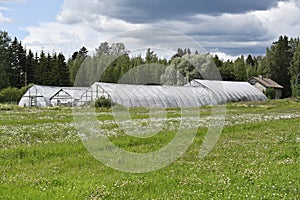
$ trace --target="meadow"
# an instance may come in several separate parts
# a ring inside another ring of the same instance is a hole
[[[218,141],[211,152],[201,160],[198,155],[207,130],[211,107],[200,107],[201,122],[193,143],[184,155],[168,166],[156,171],[145,173],[130,173],[118,171],[108,167],[94,158],[84,146],[73,124],[72,108],[55,107],[46,109],[28,108],[22,108],[12,105],[0,105],[0,199],[296,199],[300,199],[300,102],[293,100],[274,100],[265,102],[253,102],[231,103],[226,105],[226,112],[225,125]],[[180,120],[180,111],[176,109],[168,109],[168,124],[163,133],[146,139],[138,139],[122,134],[115,123],[110,109],[97,109],[97,118],[113,143],[126,150],[136,152],[150,152],[165,146],[174,136],[176,121]],[[149,116],[146,109],[131,109],[131,113],[134,123],[144,123]]]

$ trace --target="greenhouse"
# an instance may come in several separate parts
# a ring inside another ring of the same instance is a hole
[[[194,80],[189,85],[183,86],[135,85],[106,83],[96,82],[85,92],[83,94],[78,104],[83,105],[96,100],[101,97],[112,99],[113,102],[120,104],[126,107],[160,107],[164,108],[189,107],[195,107],[207,105],[212,105],[224,103],[232,101],[257,101],[266,100],[265,95],[247,82],[236,82],[214,81],[210,81]]]
[[[217,100],[219,104],[228,102],[249,101],[263,101],[267,100],[267,97],[259,90],[247,82],[243,82],[223,81],[205,80],[195,79],[190,82],[187,86],[199,87],[210,90],[213,93]]]
[[[209,90],[199,87],[168,86],[150,85],[139,85],[117,84],[96,82],[83,94],[81,100],[79,104],[83,105],[89,102],[94,101],[101,97],[110,98],[115,103],[122,105],[126,107],[159,107],[163,108],[190,107],[196,107],[206,105],[216,104]]]
[[[43,85],[33,85],[33,86],[29,88],[19,101],[18,105],[24,107],[43,107],[59,105],[69,105],[73,106],[76,105],[79,100],[81,96],[88,88],[84,88],[64,87],[42,86]]]
[[[58,106],[62,105],[67,106],[77,106],[79,99],[80,101],[81,95],[89,88],[85,87],[63,87],[54,95],[50,98],[50,105],[54,106]]]
[[[50,98],[58,92],[61,88],[61,87],[42,86],[40,85],[33,85],[33,86],[29,88],[25,94],[23,95],[18,104],[19,106],[26,107],[45,107],[50,106]]]
[[[267,99],[265,95],[260,91],[247,82],[214,81],[208,80],[199,80],[197,79],[184,86],[139,85],[119,84],[97,82],[88,88],[84,87],[57,87],[34,85],[25,93],[19,102],[19,106],[34,107],[43,107],[60,105],[73,106],[78,106],[88,104],[95,101],[101,97],[112,99],[113,102],[127,107],[158,107],[165,108],[188,107],[195,107],[207,105],[223,104],[227,102],[248,101],[263,101]]]

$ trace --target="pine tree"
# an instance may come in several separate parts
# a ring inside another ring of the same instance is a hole
[[[76,78],[77,73],[83,62],[84,62],[88,55],[88,51],[84,46],[78,51],[80,52],[74,52],[71,58],[70,60],[69,58],[67,65],[69,69],[69,82],[72,86],[73,85]]]
[[[58,66],[58,84],[56,85],[61,86],[69,86],[70,84],[69,79],[70,81],[68,66],[67,68],[67,64],[66,64],[64,55],[61,53],[60,53],[57,58]]]
[[[289,70],[288,70],[291,64],[293,54],[292,56],[291,48],[289,45],[288,37],[286,36],[280,36],[278,41],[273,43],[270,50],[267,50],[266,59],[270,75],[270,78],[277,82],[284,87],[283,92],[283,97],[289,97],[291,94],[291,86],[290,79]]]
[[[12,71],[10,61],[9,49],[10,47],[11,39],[8,34],[7,32],[0,31],[0,89],[7,88],[5,87],[11,86],[11,75]]]
[[[241,57],[237,58],[234,62],[234,70],[235,76],[237,81],[246,81],[247,77],[247,74],[245,65],[244,56],[242,55]]]
[[[26,74],[26,80],[27,84],[32,83],[34,83],[35,82],[34,77],[35,77],[34,73],[34,69],[37,63],[36,62],[34,58],[34,55],[30,49],[26,57],[26,69],[24,70]]]
[[[294,53],[291,67],[289,69],[289,73],[291,77],[291,81],[292,95],[295,97],[300,96],[300,45],[299,43],[296,49],[295,48],[295,53]]]

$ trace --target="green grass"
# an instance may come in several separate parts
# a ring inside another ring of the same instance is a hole
[[[232,103],[227,105],[226,125],[214,149],[204,159],[199,159],[198,155],[207,130],[206,126],[200,127],[192,145],[183,156],[167,167],[157,171],[147,173],[135,174],[117,171],[106,166],[94,158],[86,149],[79,138],[73,125],[72,109],[64,108],[36,109],[18,108],[13,106],[1,105],[0,118],[0,199],[230,199],[300,199],[300,103],[292,100],[278,100],[265,102]],[[109,137],[111,141],[122,148],[134,152],[147,152],[156,150],[168,144],[174,136],[174,131],[166,129],[159,134],[150,138],[144,139],[135,138],[121,133]],[[108,130],[118,128],[114,126],[112,111],[105,109],[98,109],[98,119],[103,122]],[[138,120],[150,118],[146,109],[133,109],[129,111],[133,118]],[[167,116],[175,121],[180,117],[180,111],[176,109],[167,109]],[[211,107],[204,107],[199,109],[202,117],[209,116]]]

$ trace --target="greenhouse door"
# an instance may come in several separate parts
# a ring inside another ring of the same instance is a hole
[[[30,97],[30,107],[37,107],[37,97]]]

